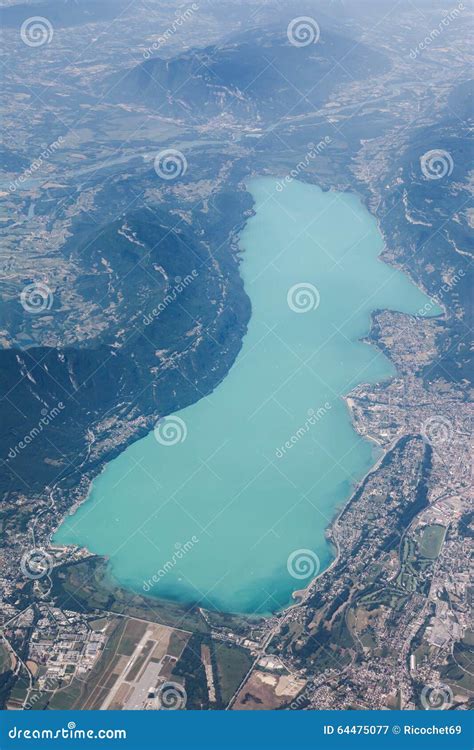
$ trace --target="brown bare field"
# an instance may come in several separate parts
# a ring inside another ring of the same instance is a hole
[[[286,705],[294,699],[303,688],[305,684],[303,680],[294,678],[288,675],[278,675],[256,670],[255,669],[241,689],[237,698],[233,706],[233,710],[268,710],[277,709]]]

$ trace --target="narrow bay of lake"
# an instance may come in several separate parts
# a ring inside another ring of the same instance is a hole
[[[55,534],[55,543],[84,545],[93,552],[109,556],[112,573],[122,585],[142,593],[228,611],[270,613],[290,603],[292,591],[308,585],[318,559],[322,570],[333,558],[324,533],[337,510],[346,502],[352,489],[374,462],[374,446],[355,434],[343,396],[360,382],[376,382],[395,374],[390,363],[380,352],[360,340],[369,330],[371,312],[382,307],[415,314],[428,299],[406,276],[377,259],[384,245],[375,220],[355,195],[329,192],[295,181],[278,191],[275,178],[259,178],[249,184],[256,210],[241,234],[242,263],[240,268],[253,311],[240,354],[224,380],[210,396],[162,421],[154,431],[116,457],[94,482],[90,495],[73,516],[68,516]]]

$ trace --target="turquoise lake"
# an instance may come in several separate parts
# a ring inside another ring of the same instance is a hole
[[[376,382],[395,374],[392,365],[379,351],[359,340],[369,331],[371,311],[381,307],[415,314],[428,299],[406,276],[377,259],[384,245],[375,220],[355,195],[329,192],[295,181],[280,190],[274,178],[258,178],[249,184],[256,208],[241,235],[242,263],[240,268],[253,311],[240,354],[224,380],[210,396],[162,421],[154,432],[127,448],[94,482],[89,497],[72,516],[67,517],[54,536],[55,543],[84,545],[92,552],[109,556],[112,574],[122,584],[140,593],[236,612],[273,612],[290,603],[292,592],[306,586],[319,565],[322,571],[333,557],[324,533],[337,510],[347,501],[352,488],[375,462],[374,445],[355,434],[343,396],[360,382]]]

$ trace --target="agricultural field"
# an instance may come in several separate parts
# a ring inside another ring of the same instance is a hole
[[[2,674],[10,669],[12,665],[11,663],[11,659],[9,651],[5,647],[1,642],[0,644],[0,674]]]
[[[233,706],[233,710],[255,710],[264,709],[269,710],[282,708],[293,701],[305,687],[306,681],[289,674],[275,674],[270,671],[255,669],[241,689]]]
[[[252,659],[248,651],[237,646],[229,645],[222,643],[215,644],[214,652],[221,700],[224,705],[228,703],[240,683],[249,669],[252,663]]]

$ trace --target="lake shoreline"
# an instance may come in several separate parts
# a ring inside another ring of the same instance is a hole
[[[324,528],[324,532],[327,544],[328,540],[331,545],[331,530],[336,522],[342,510],[339,510],[336,515],[336,518],[333,517]],[[372,316],[375,309],[370,312],[369,317],[369,322],[370,328],[369,332],[364,334],[365,335],[357,340],[363,343],[365,338],[365,343],[369,343],[373,346],[375,342],[369,341],[367,337],[370,337],[370,331],[372,327]],[[78,501],[74,506],[73,515],[84,503],[84,501],[90,497],[92,483],[90,483],[88,491],[86,495],[83,499]],[[354,425],[353,417],[351,412],[350,403],[350,395],[340,397],[345,401],[349,411],[349,421],[352,426]],[[350,502],[353,495],[356,491],[361,481],[364,481],[364,477],[359,481],[355,487],[351,487],[350,493],[348,497],[344,502],[343,507],[345,507]],[[337,543],[336,546],[336,556],[332,558],[328,566],[324,570],[319,573],[319,575],[322,575],[330,569],[334,565],[338,555],[337,548]],[[227,612],[234,612],[242,616],[246,616],[248,614],[252,614],[246,612],[242,613],[238,613],[237,610],[232,610],[221,608],[216,607],[216,611]],[[166,596],[162,597],[165,601],[170,599],[175,602],[179,602],[181,598],[175,598]],[[365,475],[366,476],[374,470],[374,466],[375,465],[371,464]],[[231,368],[224,379],[221,382],[221,384],[225,382],[229,377],[230,373],[232,372],[232,368]],[[380,380],[386,380],[394,376],[392,375],[384,375]],[[110,464],[105,464],[101,469],[100,475],[103,476],[105,468]],[[363,202],[359,195],[356,195],[357,200],[362,206]],[[383,252],[383,246],[381,250],[376,259],[380,260]],[[281,611],[285,609],[287,605],[283,605],[277,610],[275,609],[274,611]],[[244,257],[247,251],[244,247],[241,251]],[[383,456],[383,455],[376,461],[375,466],[376,466],[378,462]],[[247,227],[248,225],[248,220],[244,222]],[[151,597],[155,600],[161,597]],[[383,260],[382,265],[387,265]],[[348,195],[354,196],[353,192]],[[373,380],[369,382],[380,382],[378,381],[373,381]],[[253,614],[259,614],[258,611]],[[375,218],[370,215],[371,219]],[[380,348],[378,347],[378,348],[380,352]],[[355,430],[354,432],[358,434]],[[244,341],[245,343],[245,336]]]

